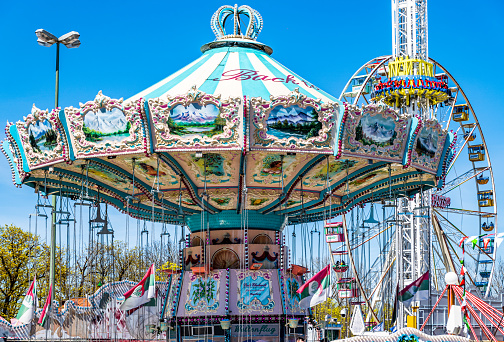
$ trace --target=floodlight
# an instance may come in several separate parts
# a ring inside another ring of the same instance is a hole
[[[38,38],[38,43],[43,46],[48,47],[58,42],[58,38],[44,29],[39,29],[35,32]]]

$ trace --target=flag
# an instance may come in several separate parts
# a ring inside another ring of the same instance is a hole
[[[397,317],[397,305],[398,301],[399,285],[397,284],[395,291],[394,303],[391,322],[393,325],[396,321]]]
[[[48,309],[50,305],[52,298],[52,284],[51,284],[47,298],[42,311],[39,318],[38,323],[39,324],[42,326],[46,323],[46,319],[48,315]]]
[[[404,305],[409,306],[413,300],[414,301],[427,300],[429,292],[429,270],[426,273],[400,291],[398,295],[398,300],[404,303]]]
[[[153,263],[143,278],[139,283],[124,294],[125,299],[120,308],[123,312],[140,306],[149,302],[153,298],[155,298],[155,267]]]
[[[300,306],[305,309],[316,305],[323,302],[329,298],[330,286],[330,267],[328,264],[325,268],[320,271],[299,288],[296,292],[301,294],[300,298]]]
[[[384,331],[384,323],[383,321],[381,322],[375,326],[372,330],[374,332]]]
[[[36,307],[37,298],[36,297],[36,279],[35,277],[29,288],[24,299],[16,317],[16,324],[25,324],[30,323],[33,318]]]
[[[358,336],[363,334],[365,330],[365,324],[364,319],[360,305],[356,305],[353,311],[352,317],[350,322],[350,326],[349,328],[353,335],[354,335]]]

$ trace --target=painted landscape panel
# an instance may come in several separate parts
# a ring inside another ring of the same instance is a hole
[[[416,147],[416,151],[419,156],[426,155],[430,158],[434,158],[436,151],[437,151],[438,137],[437,133],[433,130],[427,129],[423,127],[418,137]]]
[[[263,176],[273,175],[274,176],[280,176],[283,169],[284,171],[295,161],[296,157],[291,155],[283,156],[279,154],[272,154],[267,156],[262,160],[263,165],[261,169],[260,175]]]
[[[397,135],[395,131],[395,124],[393,118],[385,118],[379,115],[373,116],[367,114],[362,117],[357,126],[355,139],[365,145],[375,145],[379,147],[384,147],[392,145]]]
[[[104,107],[97,112],[89,112],[84,116],[83,130],[86,140],[90,142],[118,142],[130,136],[129,131],[131,127],[131,123],[126,118],[123,112],[119,108],[114,108],[110,111],[107,111]]]
[[[318,120],[319,114],[313,107],[308,107],[304,109],[296,105],[286,108],[282,106],[277,106],[272,109],[266,122],[267,126],[267,133],[280,139],[292,137],[302,139],[308,139],[317,136],[320,129],[322,129],[322,125]]]
[[[171,134],[180,136],[203,135],[210,137],[218,134],[223,133],[223,129],[226,124],[225,120],[219,116],[219,110],[214,104],[209,104],[202,106],[196,103],[191,103],[186,107],[182,105],[175,106],[170,112],[170,116],[167,123]]]
[[[57,144],[57,135],[53,128],[51,123],[47,119],[43,120],[44,121],[39,120],[29,125],[28,131],[29,137],[29,141],[31,146],[35,152],[49,151],[54,149]]]
[[[197,157],[195,154],[191,155],[193,161],[198,167],[201,173],[201,177],[213,175],[218,176],[224,176],[225,174],[224,167],[224,163],[225,159],[222,155],[215,153],[206,153],[204,157]],[[200,177],[200,175],[197,176]]]

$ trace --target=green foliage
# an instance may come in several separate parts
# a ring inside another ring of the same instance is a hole
[[[44,146],[50,148],[48,149],[52,149],[56,146],[57,142],[57,135],[55,131],[53,129],[49,129],[45,134],[44,137],[45,139]]]
[[[268,124],[268,127],[281,131],[284,131],[288,133],[299,134],[304,136],[304,140],[318,135],[318,133],[322,128],[322,123],[318,121],[318,114],[315,110],[311,110],[309,114],[313,121],[307,122],[303,124],[299,123],[289,123],[287,119],[270,124]]]
[[[33,149],[34,150],[40,152],[41,152],[41,150],[38,145],[36,140],[33,135],[33,134],[30,133],[29,140],[30,144]]]
[[[96,142],[101,141],[104,139],[102,137],[108,136],[112,136],[124,134],[128,134],[130,130],[132,124],[128,121],[125,129],[110,133],[105,133],[88,128],[84,123],[83,126],[83,132],[85,136],[87,141]]]
[[[193,299],[193,303],[198,303],[202,298],[208,303],[215,299],[214,295],[216,288],[216,282],[212,279],[205,280],[200,277],[197,283],[192,286],[194,286]]]
[[[113,245],[95,242],[78,252],[57,248],[55,258],[55,289],[53,299],[61,303],[71,298],[83,298],[96,292],[101,285],[115,281],[127,280],[138,281],[142,278],[149,266],[153,263],[158,266],[168,263],[171,268],[177,268],[173,261],[178,260],[178,252],[171,243],[161,245],[157,242],[153,243],[148,250],[137,248],[128,248],[123,241],[114,241]],[[0,226],[0,316],[9,319],[15,317],[21,305],[23,299],[34,277],[37,277],[37,294],[40,306],[44,305],[49,289],[50,249],[46,243],[40,241],[39,237],[24,231],[20,228],[12,225]],[[163,272],[157,272],[156,276],[157,280],[166,281],[168,276]]]
[[[201,123],[197,122],[175,122],[170,116],[166,122],[170,130],[170,134],[179,135],[181,136],[189,134],[199,134],[211,137],[218,134],[223,133],[223,130],[226,124],[226,120],[222,118],[218,115],[214,121],[210,122]],[[190,127],[201,128],[209,128],[214,127],[211,129],[206,131],[194,132],[196,131],[191,131]]]
[[[44,301],[49,287],[49,246],[40,242],[38,237],[33,234],[23,231],[21,228],[11,225],[0,226],[0,315],[6,318],[10,318],[15,317],[27,290],[31,282],[36,275],[37,279],[38,295]],[[61,252],[58,248],[56,258],[56,281],[55,286],[56,292],[61,293],[66,286],[65,280],[68,275],[68,267],[61,262]]]

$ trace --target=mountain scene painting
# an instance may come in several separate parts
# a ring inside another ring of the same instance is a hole
[[[118,142],[130,136],[129,131],[131,127],[131,123],[126,118],[123,112],[119,108],[114,108],[110,111],[103,108],[96,112],[89,112],[84,116],[83,131],[85,135],[86,141],[93,142]]]
[[[191,103],[186,107],[182,105],[175,106],[170,112],[170,116],[167,123],[171,134],[182,136],[195,135],[204,135],[210,137],[222,133],[226,124],[225,120],[219,116],[219,110],[214,104],[209,104],[202,106],[196,103]]]
[[[395,124],[393,118],[384,118],[381,116],[371,116],[370,114],[366,114],[361,119],[357,125],[355,139],[365,145],[375,145],[379,147],[384,147],[392,145],[397,135],[395,131]]]
[[[41,153],[43,151],[49,151],[54,149],[57,145],[57,135],[53,128],[51,123],[46,119],[42,121],[39,120],[29,125],[28,131],[29,137],[29,142],[34,151]]]
[[[320,129],[322,129],[322,125],[318,120],[319,115],[315,109],[311,107],[308,107],[304,109],[296,105],[286,108],[282,106],[277,106],[272,109],[266,122],[267,126],[267,133],[281,139],[291,137],[303,139],[308,139],[317,136]]]
[[[419,156],[426,155],[430,158],[434,158],[435,154],[437,150],[438,139],[438,135],[434,132],[432,130],[428,130],[423,127],[417,139],[416,150]]]

